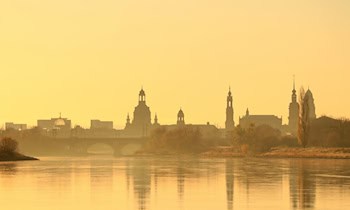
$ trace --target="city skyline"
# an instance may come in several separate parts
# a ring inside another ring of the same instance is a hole
[[[232,94],[231,85],[227,91],[225,121],[225,124],[229,116],[233,116],[233,120],[239,123],[242,117],[246,116],[249,108],[248,106],[244,114],[236,113],[235,108],[234,97]],[[106,119],[96,118],[92,118],[85,124],[73,122],[76,121],[68,116],[63,116],[61,111],[58,116],[54,116],[46,117],[47,120],[48,118],[55,119],[60,119],[61,117],[65,119],[69,119],[72,123],[72,128],[78,125],[88,129],[91,125],[92,121],[97,120],[109,121],[113,123],[116,122],[113,118],[112,120]],[[127,112],[124,125],[115,125],[114,123],[114,128],[119,129],[124,129],[127,123],[134,120],[134,117],[130,117],[131,112]],[[142,86],[138,96],[139,104],[142,100],[147,103],[147,93]],[[150,115],[151,119],[149,121],[154,124],[155,121],[159,122],[158,113],[153,111],[152,110],[152,106],[149,106],[151,112]],[[293,87],[291,91],[292,95],[292,99],[290,102],[294,101],[295,93],[298,98],[298,92],[296,92],[295,81],[295,77],[293,80]],[[292,113],[288,113],[288,117],[287,115],[285,120],[283,116],[281,116],[283,126],[284,125],[288,125],[288,118]],[[219,128],[233,129],[226,126],[222,126],[218,123],[211,123]],[[195,123],[203,124],[210,123],[210,120],[203,122],[188,122],[188,124],[197,124]],[[267,114],[278,117],[280,116],[273,113],[252,113],[253,115],[256,114],[260,115],[261,114]],[[160,123],[163,124],[179,124],[174,120],[167,123]],[[34,125],[29,124],[29,128],[37,126],[39,118]],[[227,107],[231,107],[233,108],[232,112],[227,113]],[[6,123],[17,123],[19,122],[11,121],[6,121]],[[180,107],[180,112],[182,111],[182,107]],[[26,122],[20,122],[27,125]],[[178,119],[178,113],[177,116]],[[233,123],[234,126],[234,121]]]
[[[318,116],[325,114],[337,117],[349,117],[350,100],[345,96],[350,90],[350,84],[347,80],[350,76],[350,1],[338,0],[331,4],[327,0],[311,1],[267,1],[255,0],[234,2],[225,0],[213,1],[162,1],[158,0],[129,2],[115,1],[85,2],[74,0],[32,2],[21,0],[0,2],[0,24],[2,31],[0,35],[0,85],[1,91],[0,124],[10,121],[34,125],[37,119],[57,117],[59,112],[73,120],[73,124],[88,126],[90,119],[113,120],[118,128],[123,128],[127,112],[131,113],[137,101],[137,93],[143,84],[148,94],[148,101],[153,115],[157,111],[160,123],[174,123],[178,109],[182,107],[186,115],[186,121],[193,123],[204,123],[208,121],[221,127],[225,125],[225,110],[227,89],[231,85],[235,112],[235,123],[248,107],[253,114],[274,114],[283,117],[283,122],[287,123],[288,109],[292,84],[292,75],[296,75],[298,90],[301,85],[313,89]]]

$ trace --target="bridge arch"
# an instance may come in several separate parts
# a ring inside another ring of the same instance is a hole
[[[136,152],[141,149],[143,145],[147,142],[147,139],[70,139],[67,143],[67,149],[70,153],[75,154],[87,154],[89,153],[89,149],[95,145],[105,145],[103,146],[108,147],[113,151],[114,155],[119,156],[133,155]]]

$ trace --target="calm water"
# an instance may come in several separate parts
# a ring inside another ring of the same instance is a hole
[[[249,209],[337,209],[341,210],[350,209],[350,160],[277,159],[221,159],[145,158],[118,158],[97,156],[84,158],[51,158],[41,157],[42,161],[0,163],[0,201],[1,209],[61,209],[122,209],[146,209],[159,210],[186,209],[191,210],[202,209],[238,209],[242,210]]]

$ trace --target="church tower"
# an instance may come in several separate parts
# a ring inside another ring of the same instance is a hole
[[[181,125],[179,126],[185,125],[184,116],[184,111],[183,113],[182,109],[180,109],[177,116],[177,125]]]
[[[157,113],[156,113],[154,118],[154,122],[153,125],[155,126],[159,126],[160,125],[158,121]]]
[[[305,94],[304,101],[306,101],[308,103],[309,111],[309,118],[312,120],[316,119],[316,114],[315,107],[314,98],[312,93],[310,89],[309,88]]]
[[[126,126],[130,126],[131,125],[130,121],[130,117],[128,112],[126,123]]]
[[[135,136],[143,136],[141,137],[149,136],[150,132],[150,126],[152,125],[151,120],[151,114],[150,109],[146,104],[146,96],[145,92],[142,87],[139,93],[139,99],[138,106],[136,106],[134,112],[133,116],[133,120],[131,124],[132,130],[132,134]]]
[[[291,102],[289,106],[289,122],[288,127],[289,125],[289,130],[292,134],[296,135],[297,133],[298,128],[299,112],[299,105],[297,101],[297,98],[295,86],[295,79],[294,77],[293,83],[292,98]]]
[[[226,116],[225,129],[228,131],[233,130],[235,125],[234,121],[233,117],[234,118],[233,102],[231,90],[230,88],[228,94],[227,99]]]

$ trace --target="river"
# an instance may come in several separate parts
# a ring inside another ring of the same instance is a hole
[[[256,209],[280,210],[285,209],[302,209],[339,210],[350,209],[350,160],[305,159],[214,159],[159,157],[128,157],[118,158],[110,156],[92,156],[82,158],[40,157],[41,161],[15,162],[6,162],[0,163],[0,208],[8,210],[54,210],[74,210],[78,209],[91,210],[127,209],[152,210],[226,210],[237,209],[241,210]]]

